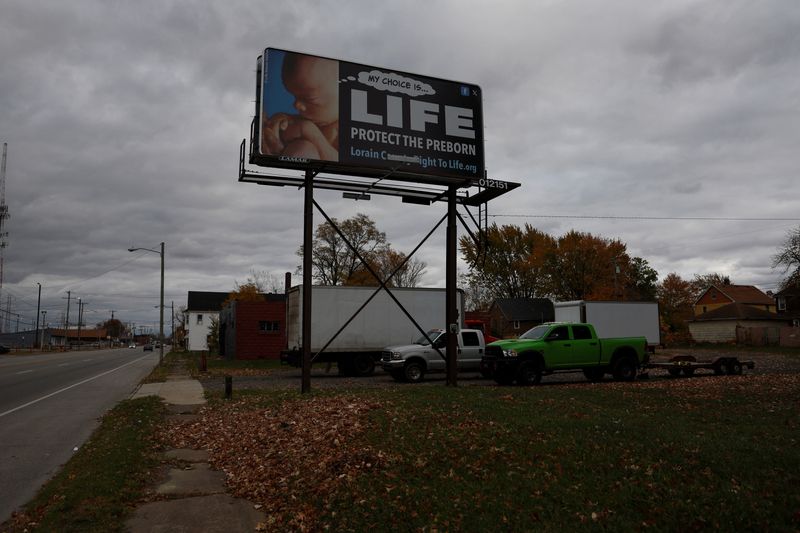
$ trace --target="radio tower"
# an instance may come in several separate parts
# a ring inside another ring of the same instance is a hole
[[[3,143],[2,162],[0,165],[0,303],[2,300],[3,273],[4,254],[4,250],[8,244],[7,241],[8,232],[6,230],[6,221],[10,216],[5,200],[6,165],[7,157],[7,143]],[[7,317],[9,317],[10,309],[6,309]]]

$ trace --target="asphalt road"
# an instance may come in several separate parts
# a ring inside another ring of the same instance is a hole
[[[143,352],[141,348],[135,349],[120,349],[91,351],[76,351],[56,354],[0,356],[0,524],[8,519],[13,511],[30,500],[44,483],[54,475],[57,471],[86,440],[97,426],[101,416],[118,402],[129,397],[143,377],[149,374],[158,361],[158,352]]]

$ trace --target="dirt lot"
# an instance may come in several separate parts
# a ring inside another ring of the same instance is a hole
[[[752,360],[756,364],[753,370],[744,370],[745,375],[800,373],[800,357],[766,352],[741,352],[731,353],[724,350],[715,351],[705,350],[678,349],[674,350],[658,350],[652,361],[666,361],[674,355],[694,355],[700,361],[706,361],[722,355],[739,357],[741,361]],[[334,364],[328,371],[327,365],[322,364],[313,366],[311,376],[311,388],[363,388],[445,386],[445,377],[443,373],[427,374],[423,383],[417,384],[399,383],[378,367],[373,376],[356,378],[339,375]],[[279,370],[264,371],[259,373],[231,371],[234,393],[238,389],[268,389],[299,390],[301,385],[301,370],[290,367],[283,367]],[[541,386],[556,385],[560,383],[587,383],[581,372],[569,372],[550,375],[543,378]],[[492,380],[483,378],[477,373],[459,373],[458,386],[482,386],[494,387],[499,386]],[[218,392],[224,390],[224,378],[220,375],[199,378],[206,390]],[[649,380],[677,379],[670,378],[665,370],[652,368],[649,372]],[[713,377],[713,371],[700,369],[693,378],[676,378],[679,379],[701,379]],[[606,376],[605,380],[610,381],[610,376]]]

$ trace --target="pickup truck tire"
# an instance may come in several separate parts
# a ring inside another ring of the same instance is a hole
[[[375,361],[371,355],[362,353],[363,354],[357,354],[353,357],[352,364],[353,374],[356,376],[369,376],[373,374],[375,369]]]
[[[737,359],[728,363],[727,368],[727,373],[730,375],[738,375],[742,374],[742,365]]]
[[[594,383],[600,381],[603,377],[605,373],[604,369],[600,368],[588,368],[583,370],[583,373],[587,380]]]
[[[493,376],[496,383],[500,385],[505,386],[511,385],[514,381],[514,374],[506,369],[502,369],[495,371]]]
[[[526,361],[521,364],[518,370],[517,380],[518,384],[525,386],[535,385],[541,382],[542,372],[540,365],[535,361]]]
[[[636,361],[631,357],[626,355],[618,358],[613,367],[612,374],[615,380],[622,381],[632,381],[635,379],[637,371],[637,366]]]
[[[421,362],[417,361],[410,361],[405,364],[403,371],[403,376],[406,381],[413,383],[417,383],[423,381],[425,373],[425,367]]]

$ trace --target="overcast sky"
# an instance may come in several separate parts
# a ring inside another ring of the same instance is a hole
[[[486,164],[489,177],[522,183],[517,191],[490,203],[491,223],[531,225],[557,236],[574,229],[624,241],[630,254],[645,258],[661,278],[674,271],[684,277],[713,272],[728,274],[733,282],[775,290],[782,273],[771,268],[771,257],[800,219],[797,195],[800,157],[800,3],[795,0],[545,1],[293,2],[84,1],[0,0],[0,142],[9,143],[5,197],[10,214],[0,306],[20,315],[21,330],[35,319],[38,281],[48,322],[54,325],[65,311],[67,291],[86,302],[85,321],[91,325],[111,317],[158,328],[159,255],[126,250],[132,246],[156,249],[166,242],[166,302],[185,306],[188,291],[229,291],[253,269],[281,276],[299,265],[303,193],[295,189],[266,187],[237,182],[238,144],[248,135],[254,108],[256,58],[268,45],[418,74],[475,83],[483,88]],[[396,249],[409,252],[443,214],[445,206],[409,206],[387,196],[357,203],[334,192],[317,192],[316,197],[330,215],[341,219],[363,212],[373,217]],[[428,265],[424,286],[443,286],[444,234],[442,229],[419,255]]]

